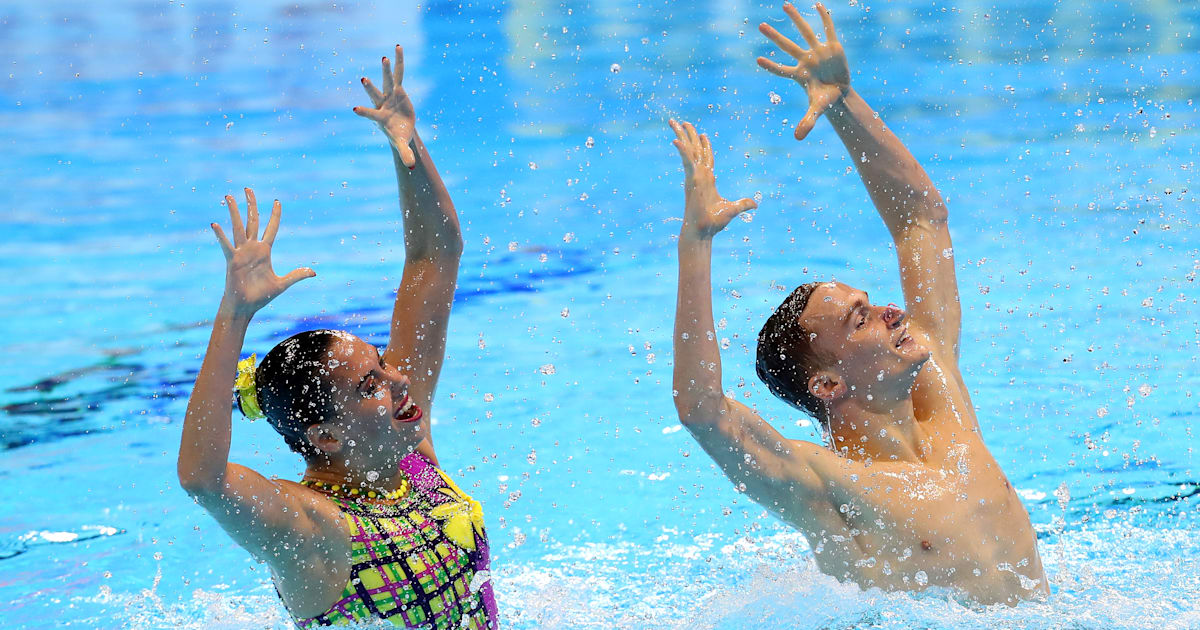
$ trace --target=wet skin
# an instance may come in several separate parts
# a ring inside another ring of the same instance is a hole
[[[828,424],[829,446],[788,439],[741,401],[724,395],[720,354],[713,323],[711,273],[712,240],[738,214],[755,206],[750,200],[728,201],[716,192],[712,144],[689,123],[670,122],[684,169],[684,218],[678,241],[679,279],[675,327],[673,392],[680,421],[738,489],[805,534],[822,571],[839,579],[888,590],[916,590],[938,585],[973,603],[1011,603],[1048,594],[1034,531],[1025,509],[982,440],[978,421],[958,366],[961,313],[947,209],[940,193],[908,150],[850,85],[851,72],[828,9],[817,4],[826,35],[823,42],[794,7],[786,3],[783,8],[809,48],[805,49],[764,22],[759,29],[784,55],[756,60],[764,71],[799,82],[809,96],[809,108],[794,130],[797,141],[807,137],[821,117],[829,121],[845,147],[894,243],[906,308],[872,305],[864,292],[834,281],[816,286],[797,322],[815,350],[817,368],[789,387],[804,387],[818,403],[813,412]],[[794,390],[784,398],[800,400]]]
[[[395,64],[382,57],[383,81],[379,89],[364,77],[362,83],[374,107],[356,107],[355,113],[376,123],[388,139],[399,190],[405,252],[402,276],[396,292],[387,348],[383,353],[354,335],[341,334],[329,349],[320,383],[295,385],[332,388],[332,408],[316,410],[302,437],[307,457],[305,478],[385,494],[403,482],[396,464],[414,450],[437,465],[428,416],[444,360],[447,329],[463,244],[455,206],[415,126],[415,111],[401,84],[404,69],[402,51],[397,45]],[[232,428],[228,392],[252,316],[294,284],[316,274],[304,267],[279,277],[273,270],[270,253],[280,226],[281,208],[277,200],[263,232],[254,192],[246,188],[247,211],[244,223],[234,197],[226,196],[232,240],[217,223],[211,224],[227,263],[225,287],[208,346],[185,416],[177,467],[180,484],[240,546],[269,567],[290,614],[301,619],[324,613],[339,597],[350,576],[350,540],[344,515],[326,495],[292,481],[264,477],[249,467],[229,461]]]
[[[822,571],[867,586],[903,590],[939,585],[964,592],[980,603],[1010,602],[1046,591],[1034,532],[1023,505],[981,439],[973,406],[953,358],[935,357],[936,344],[897,307],[870,305],[866,293],[837,282],[818,286],[799,320],[806,331],[817,333],[813,343],[831,360],[847,391],[832,403],[842,409],[831,425],[835,455],[824,449],[806,458],[816,464],[821,484],[796,493],[771,495],[768,506],[807,535],[814,548]],[[810,477],[805,469],[793,472],[798,481]],[[812,448],[807,442],[793,442],[793,448]],[[897,419],[912,425],[897,428]]]

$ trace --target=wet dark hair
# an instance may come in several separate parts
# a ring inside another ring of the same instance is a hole
[[[824,403],[808,389],[808,379],[822,367],[823,357],[818,356],[807,330],[803,329],[798,321],[819,281],[798,286],[780,305],[767,320],[758,336],[756,358],[756,369],[758,376],[774,395],[818,420],[824,427],[828,422]]]
[[[319,329],[298,333],[279,343],[265,355],[256,369],[255,378],[259,407],[273,428],[281,435],[292,450],[306,457],[316,454],[305,434],[308,427],[323,421],[332,407],[332,391],[327,382],[329,351],[333,344],[346,333],[337,330]]]

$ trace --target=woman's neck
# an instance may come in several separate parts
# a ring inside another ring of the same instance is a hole
[[[335,463],[327,459],[321,461],[309,461],[303,478],[328,484],[339,485],[349,489],[354,488],[384,492],[389,492],[400,488],[406,479],[397,465],[380,466],[378,470],[374,469],[359,470],[355,467],[348,466],[343,463]]]

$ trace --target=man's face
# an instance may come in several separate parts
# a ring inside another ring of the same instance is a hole
[[[357,337],[348,334],[332,343],[327,358],[329,378],[332,384],[333,420],[341,428],[342,454],[357,453],[356,459],[390,465],[390,459],[399,459],[415,448],[423,438],[420,420],[424,411],[412,403],[408,395],[408,380],[396,367],[383,363],[378,348]]]
[[[890,388],[907,382],[909,387],[916,372],[930,356],[929,351],[916,340],[922,336],[911,334],[905,312],[895,305],[879,306],[870,304],[867,293],[840,283],[830,282],[818,286],[813,292],[800,318],[800,324],[808,334],[816,336],[810,340],[820,356],[833,358],[827,368],[837,373],[858,393]]]

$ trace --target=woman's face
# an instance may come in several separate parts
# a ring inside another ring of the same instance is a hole
[[[378,348],[353,335],[347,333],[334,340],[327,353],[326,365],[331,383],[332,418],[324,424],[337,433],[339,448],[334,457],[345,459],[352,465],[376,469],[394,466],[406,455],[414,450],[425,437],[421,420],[424,412],[412,402],[408,394],[409,381],[398,369],[383,362]]]

